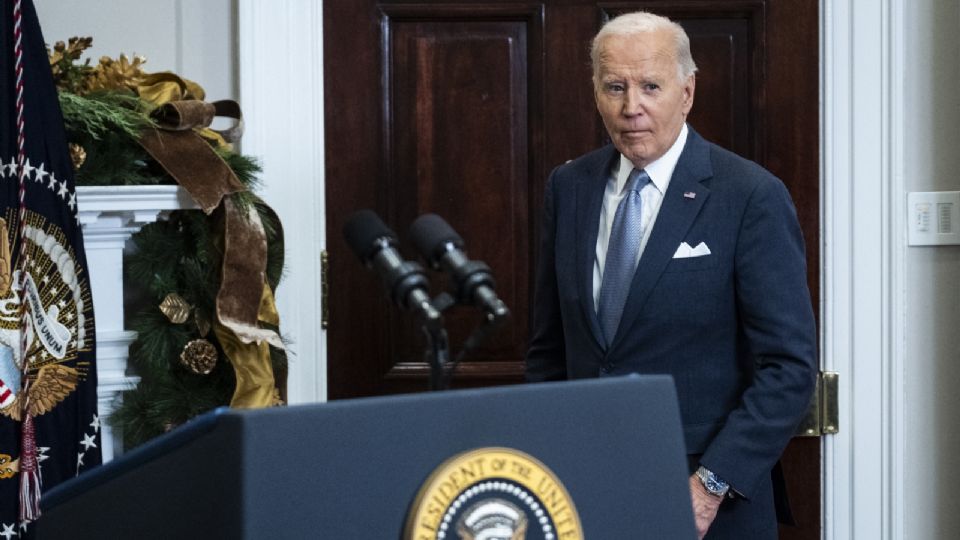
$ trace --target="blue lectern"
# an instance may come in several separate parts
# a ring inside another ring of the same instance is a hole
[[[360,399],[252,411],[218,410],[203,416],[72,481],[59,485],[43,496],[43,517],[35,524],[38,538],[200,538],[204,539],[317,538],[337,539],[468,538],[482,530],[515,538],[664,539],[695,538],[683,442],[673,381],[667,376],[633,376],[614,379],[553,383]]]

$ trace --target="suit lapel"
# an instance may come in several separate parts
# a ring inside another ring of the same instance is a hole
[[[709,196],[710,190],[700,182],[712,176],[709,155],[709,145],[690,128],[686,146],[678,162],[663,200],[654,226],[635,273],[616,336],[610,349],[617,346],[637,319],[655,285]]]
[[[600,216],[604,192],[609,178],[614,159],[619,157],[619,153],[610,145],[610,152],[606,154],[606,159],[598,160],[592,171],[588,171],[583,180],[577,185],[576,214],[576,279],[579,289],[578,293],[584,317],[588,324],[598,345],[604,347],[605,343],[594,306],[593,293],[593,275]]]

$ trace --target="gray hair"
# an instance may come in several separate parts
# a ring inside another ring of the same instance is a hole
[[[608,21],[595,36],[592,42],[590,52],[593,74],[596,79],[599,71],[599,58],[602,41],[606,38],[614,35],[623,36],[654,32],[664,30],[672,33],[674,40],[675,56],[678,68],[678,78],[682,82],[696,73],[697,68],[691,54],[689,39],[683,28],[675,22],[667,18],[647,12],[640,11],[621,15]]]

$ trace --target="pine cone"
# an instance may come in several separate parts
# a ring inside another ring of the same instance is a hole
[[[213,344],[205,339],[195,339],[186,344],[180,356],[180,360],[182,364],[194,373],[204,375],[210,374],[217,361],[217,351]]]

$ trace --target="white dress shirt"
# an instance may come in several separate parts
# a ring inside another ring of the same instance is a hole
[[[642,239],[635,263],[635,268],[639,261],[654,225],[663,199],[688,136],[688,127],[684,124],[679,135],[674,143],[663,156],[651,163],[644,169],[651,180],[641,190],[642,203],[641,210]],[[615,213],[620,202],[626,194],[625,187],[628,176],[635,166],[623,154],[613,168],[604,193],[600,217],[593,277],[593,296],[595,309],[597,308],[608,246]]]

